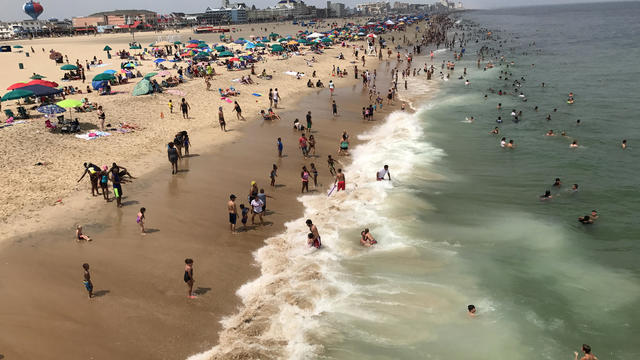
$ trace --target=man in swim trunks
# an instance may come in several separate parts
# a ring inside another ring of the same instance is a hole
[[[333,159],[331,155],[328,155],[328,167],[331,175],[334,176],[336,175],[335,164],[335,163],[339,163],[337,160]]]
[[[113,161],[111,169],[117,169],[117,170],[122,182],[124,182],[124,176],[129,176],[129,178],[134,179],[136,178],[132,176],[125,167],[118,165],[114,162]]]
[[[88,292],[89,299],[93,297],[93,285],[91,279],[90,270],[89,272],[90,267],[88,263],[84,263],[82,266],[84,270],[83,280],[83,284]]]
[[[383,169],[379,170],[376,175],[377,182],[378,181],[383,181],[385,176],[388,176],[388,180],[391,181],[390,173],[388,170],[388,165],[384,165]]]
[[[307,221],[306,219],[306,224],[309,228],[311,232],[309,233],[308,240],[308,245],[316,247],[318,249],[322,246],[321,239],[317,228],[312,222],[312,220],[308,219]]]
[[[237,218],[237,208],[235,202],[236,196],[233,194],[231,194],[227,205],[228,207],[229,218],[230,228],[231,233],[234,234],[237,232],[235,230]]]
[[[121,201],[122,195],[122,190],[120,176],[117,170],[117,168],[112,168],[111,175],[112,186],[114,193],[114,195],[116,199],[117,207],[122,207]]]
[[[337,171],[336,178],[334,184],[334,185],[337,184],[337,188],[336,191],[340,191],[341,190],[346,191],[346,183],[345,176],[342,172],[342,169],[338,169]]]
[[[184,274],[183,279],[186,284],[188,288],[188,298],[193,299],[197,297],[193,295],[193,286],[194,282],[193,273],[193,265],[194,261],[192,259],[189,258],[185,259],[185,270]]]

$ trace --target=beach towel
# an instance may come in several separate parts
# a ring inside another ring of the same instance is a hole
[[[90,65],[91,68],[99,67],[103,67],[111,65],[110,63],[104,63],[102,64]]]
[[[88,132],[85,134],[78,134],[74,136],[77,138],[87,140],[92,140],[100,137],[109,136],[111,135],[111,133],[96,131],[95,132],[91,131],[93,132]]]
[[[262,95],[258,93],[253,93],[252,95],[257,97],[261,97]]]
[[[221,100],[223,100],[227,102],[227,103],[231,103],[234,102],[230,99],[225,97],[221,97]]]
[[[170,89],[166,91],[166,92],[171,94],[181,96],[185,96],[186,94],[185,92],[178,90],[174,89]]]
[[[299,74],[296,72],[291,71],[288,71],[284,72],[285,74],[293,76],[297,76]],[[301,77],[306,76],[302,73],[300,73],[300,75]]]

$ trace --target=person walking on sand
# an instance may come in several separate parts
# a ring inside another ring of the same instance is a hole
[[[335,88],[335,85],[331,79],[328,86],[330,90],[330,96],[333,97]]]
[[[168,103],[168,108],[169,106],[170,113],[173,113],[173,104],[171,98]]]
[[[90,271],[90,267],[88,263],[84,263],[82,266],[84,270],[83,279],[83,284],[88,292],[88,297],[91,299],[93,296],[93,285],[91,279]]]
[[[219,107],[218,115],[219,119],[220,129],[225,132],[226,132],[226,124],[222,107]]]
[[[337,185],[336,193],[337,192],[341,190],[346,191],[346,183],[345,176],[342,172],[342,169],[339,168],[337,171],[336,178],[334,182],[334,185],[338,184]]]
[[[337,175],[336,174],[335,164],[338,163],[339,165],[339,162],[337,160],[333,159],[331,155],[328,155],[328,160],[327,158],[329,173],[333,176]]]
[[[307,193],[308,191],[309,193],[309,186],[308,188],[309,183],[309,179],[310,175],[305,165],[302,167],[301,176],[302,185],[301,189],[301,193],[304,193],[306,188]]]
[[[244,121],[245,119],[242,115],[242,111],[240,106],[237,101],[234,101],[234,107],[233,111],[235,111],[237,116],[238,121],[239,120],[243,120]]]
[[[278,88],[275,88],[274,92],[273,90],[273,108],[277,109],[278,107],[279,102],[281,99],[280,95],[278,91]]]
[[[109,177],[108,166],[105,165],[99,175],[100,186],[102,191],[103,197],[108,203],[109,201],[109,196],[108,183]]]
[[[317,188],[318,185],[317,180],[318,176],[318,172],[317,168],[316,168],[314,163],[311,163],[310,165],[311,171],[313,178],[314,184],[314,188]]]
[[[337,115],[337,105],[334,99],[332,102],[332,112],[334,119]]]
[[[261,225],[264,225],[263,216],[263,206],[264,204],[259,198],[256,193],[251,202],[252,210],[252,225],[255,225],[255,216],[258,215],[260,222]]]
[[[144,225],[146,208],[142,207],[139,211],[137,215],[137,219],[136,221],[139,226],[141,230],[141,234],[144,235],[146,235],[145,229]]]
[[[277,141],[278,157],[282,158],[283,145],[282,141],[280,137],[278,137]]]
[[[175,146],[173,142],[169,142],[171,143],[168,143],[168,150],[167,148],[168,160],[170,161],[172,170],[172,175],[178,173],[178,165],[179,153]]]
[[[268,95],[269,101],[270,103],[269,108],[273,108],[273,89],[270,88],[269,90],[269,94]]]
[[[306,131],[310,133],[311,132],[312,122],[312,118],[311,111],[308,111],[307,115],[306,113],[306,120],[307,126]]]
[[[188,293],[187,297],[190,299],[194,299],[197,297],[193,295],[194,276],[193,275],[194,270],[193,267],[194,262],[192,258],[188,258],[186,259],[185,260],[185,268],[184,275],[183,279],[186,284],[188,289]]]
[[[307,219],[309,220],[306,220],[306,224],[308,227],[310,231],[308,238],[308,245],[311,246],[315,247],[318,249],[322,247],[321,238],[319,232],[317,228],[313,223],[311,219]]]
[[[277,172],[278,168],[276,164],[273,164],[273,166],[272,170],[270,174],[270,178],[271,180],[270,185],[273,187],[275,187],[275,181],[277,176]]]
[[[229,216],[230,230],[232,234],[236,233],[237,211],[236,202],[235,204],[236,196],[233,194],[230,195],[230,199],[227,204],[227,205]]]
[[[188,113],[190,109],[190,105],[189,104],[186,100],[185,98],[182,98],[180,106],[181,108],[182,114],[184,119],[189,119],[189,117]]]
[[[104,131],[104,128],[106,116],[103,110],[102,106],[98,106],[97,116],[99,121],[99,123],[100,131]]]
[[[304,158],[306,159],[308,156],[308,141],[305,134],[303,133],[299,139],[299,145]]]
[[[84,234],[83,235],[82,227],[81,225],[77,225],[76,232],[76,241],[80,242],[81,241],[92,241],[92,239],[88,236]]]
[[[122,195],[122,189],[120,175],[117,170],[117,168],[112,168],[111,171],[110,178],[111,176],[112,186],[117,205],[118,208],[122,207],[121,201]]]

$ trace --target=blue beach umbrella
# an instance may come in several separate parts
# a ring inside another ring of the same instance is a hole
[[[157,59],[155,59],[154,62],[155,63],[157,64],[163,62],[167,60],[160,58]]]
[[[55,104],[49,104],[51,105],[46,105],[38,107],[36,110],[41,113],[49,115],[61,113],[66,112],[66,109],[63,108]]]
[[[118,71],[114,70],[107,70],[102,73],[111,74],[112,74],[112,75],[116,73]]]

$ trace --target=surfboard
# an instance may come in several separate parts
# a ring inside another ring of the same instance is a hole
[[[334,185],[328,193],[327,196],[330,196],[336,188],[337,186],[338,185]]]

